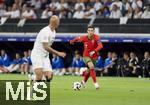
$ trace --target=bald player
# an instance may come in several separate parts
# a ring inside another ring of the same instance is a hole
[[[51,47],[51,46],[54,41],[56,33],[55,30],[59,25],[60,20],[59,20],[58,16],[54,15],[50,18],[49,23],[49,25],[40,30],[40,32],[38,34],[34,43],[34,46],[31,53],[31,60],[33,65],[33,69],[36,76],[35,78],[36,82],[40,82],[42,79],[44,75],[46,79],[49,83],[50,82],[53,76],[51,64],[50,65],[49,53],[55,54],[59,56],[64,58],[66,55],[66,53],[57,51]]]

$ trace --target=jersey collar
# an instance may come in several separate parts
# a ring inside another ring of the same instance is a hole
[[[90,40],[94,39],[94,33],[92,37],[89,37],[87,34],[87,38]]]

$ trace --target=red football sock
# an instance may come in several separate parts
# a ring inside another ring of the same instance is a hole
[[[87,81],[90,75],[90,72],[87,73],[86,71],[84,74],[84,82],[88,82]]]
[[[84,77],[87,73],[86,72],[85,70],[84,72],[80,75]]]
[[[96,74],[94,70],[95,69],[90,69],[90,75],[92,78],[94,83],[96,83]]]

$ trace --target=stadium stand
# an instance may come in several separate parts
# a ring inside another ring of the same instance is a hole
[[[126,75],[126,71],[122,71],[122,66],[119,64],[129,65],[125,69],[129,69],[133,71],[126,60],[125,52],[136,52],[137,57],[139,58],[140,68],[140,75],[139,74],[139,69],[133,73],[130,72],[132,76],[149,76],[149,57],[145,57],[144,54],[146,51],[150,52],[150,48],[145,46],[150,46],[150,29],[149,31],[150,23],[150,7],[148,1],[138,0],[77,0],[0,0],[0,18],[1,16],[0,24],[0,49],[4,49],[8,52],[11,57],[13,62],[13,55],[19,52],[22,56],[24,51],[27,51],[33,47],[33,42],[37,33],[38,33],[40,29],[47,25],[49,19],[53,14],[58,15],[61,19],[60,26],[57,31],[58,33],[53,47],[59,50],[68,52],[69,59],[65,59],[64,62],[65,69],[62,74],[67,74],[69,65],[71,65],[75,50],[83,51],[81,43],[78,43],[73,46],[69,45],[68,41],[76,36],[81,34],[85,34],[88,25],[92,25],[96,27],[96,33],[101,36],[101,40],[104,44],[104,49],[100,53],[100,58],[102,57],[103,61],[100,61],[100,65],[98,69],[104,70],[105,72],[97,71],[97,75],[120,76],[130,76]],[[110,59],[111,62],[108,68],[103,65],[104,61],[107,57],[107,52],[116,53],[117,61],[111,58]],[[80,15],[79,19],[74,17],[75,11],[77,16]],[[115,68],[116,72],[111,72]],[[27,72],[22,73],[27,75]],[[17,15],[11,15],[15,13]],[[149,53],[145,55],[149,56]],[[136,75],[133,74],[137,73]]]

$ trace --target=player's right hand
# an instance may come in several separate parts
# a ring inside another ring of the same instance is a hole
[[[96,52],[95,51],[92,51],[89,53],[90,55],[91,58]]]
[[[58,52],[58,56],[65,58],[66,54],[65,52]]]
[[[70,44],[74,44],[73,40],[70,40],[69,44],[70,42]]]

